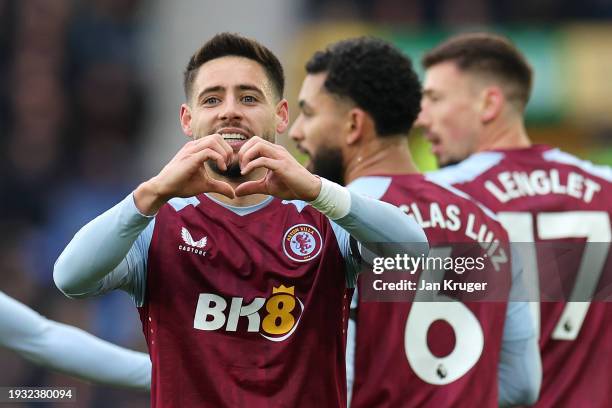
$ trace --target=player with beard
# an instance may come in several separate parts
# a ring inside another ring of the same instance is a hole
[[[408,134],[419,111],[421,88],[410,60],[390,44],[378,39],[360,38],[338,42],[313,55],[306,65],[307,74],[299,95],[300,114],[291,128],[290,135],[300,150],[310,156],[309,169],[319,175],[349,184],[348,188],[399,206],[416,218],[425,229],[433,253],[457,256],[468,243],[479,248],[474,257],[485,252],[466,231],[470,218],[488,229],[502,244],[500,248],[508,254],[506,261],[496,274],[496,286],[504,294],[489,302],[459,302],[439,293],[429,302],[373,302],[365,299],[369,284],[364,274],[359,281],[359,296],[354,296],[347,351],[347,371],[352,392],[351,407],[451,407],[508,405],[534,402],[537,396],[541,372],[535,334],[527,303],[507,302],[510,290],[520,290],[520,264],[511,258],[507,235],[499,223],[488,213],[452,187],[434,183],[419,173],[413,162],[407,141]],[[427,279],[431,271],[423,271],[419,279]],[[488,271],[494,270],[492,259]]]
[[[523,115],[531,92],[532,72],[525,58],[508,39],[493,34],[474,33],[452,37],[427,53],[422,60],[426,70],[422,108],[418,122],[431,142],[433,152],[444,169],[431,176],[468,193],[496,212],[514,242],[538,244],[519,244],[526,269],[530,273],[535,294],[549,301],[533,304],[543,363],[543,383],[538,407],[580,406],[599,407],[609,406],[612,399],[612,379],[610,346],[612,339],[612,308],[609,303],[591,302],[591,295],[601,293],[609,287],[612,262],[608,252],[612,236],[610,221],[612,194],[612,169],[593,165],[552,147],[532,144],[525,129]],[[551,302],[563,298],[551,292],[559,278],[568,284],[567,299],[580,302]],[[548,258],[551,242],[572,255],[560,255],[559,260]]]
[[[393,206],[352,193],[343,187],[309,173],[284,148],[274,143],[275,135],[286,130],[288,119],[287,101],[283,98],[284,78],[282,66],[274,54],[256,41],[225,32],[210,39],[191,57],[184,74],[186,101],[179,110],[182,130],[191,139],[156,176],[138,186],[126,199],[82,228],[57,260],[54,275],[57,286],[71,297],[93,296],[115,288],[129,292],[138,306],[153,365],[152,384],[153,407],[341,407],[347,405],[344,354],[350,296],[361,257],[358,244],[382,256],[395,256],[397,248],[411,257],[429,251],[423,230],[411,219]],[[398,242],[393,248],[376,244],[383,242]]]

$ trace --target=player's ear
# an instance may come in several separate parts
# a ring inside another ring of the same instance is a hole
[[[506,101],[505,96],[503,92],[500,87],[495,86],[491,86],[484,89],[484,93],[483,97],[481,113],[481,120],[483,123],[487,123],[495,119],[500,115],[502,111]]]
[[[187,103],[183,103],[180,108],[179,117],[181,125],[183,132],[189,138],[193,139],[193,133],[191,127],[191,121],[192,119],[191,110]]]
[[[363,136],[365,129],[368,125],[367,120],[368,122],[369,116],[362,109],[356,108],[351,108],[347,113],[347,117],[348,119],[346,124],[347,130],[346,134],[345,139],[347,145],[351,145],[355,143],[360,140]]]
[[[289,119],[288,102],[286,99],[282,99],[276,106],[276,132],[279,134],[284,132],[288,129]]]

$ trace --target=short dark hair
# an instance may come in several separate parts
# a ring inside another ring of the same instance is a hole
[[[208,61],[227,56],[237,56],[250,59],[258,63],[264,68],[265,72],[273,87],[279,99],[283,97],[285,80],[283,68],[277,57],[269,49],[252,39],[235,34],[224,32],[216,35],[208,41],[191,56],[184,72],[184,79],[183,83],[186,99],[190,100],[193,83],[201,66]]]
[[[327,76],[324,85],[327,91],[338,96],[348,98],[360,108],[369,113],[373,118],[377,133],[382,136],[409,132],[420,111],[421,87],[419,80],[413,69],[411,60],[398,49],[389,43],[372,37],[361,37],[340,41],[333,44],[323,51],[316,52],[306,64],[306,71],[310,74],[326,72]]]
[[[460,70],[493,76],[510,85],[512,89],[507,98],[518,100],[521,110],[526,106],[530,96],[532,85],[532,69],[523,55],[509,39],[495,34],[481,32],[456,35],[447,40],[428,52],[423,56],[422,63],[425,69],[447,61],[454,62]]]

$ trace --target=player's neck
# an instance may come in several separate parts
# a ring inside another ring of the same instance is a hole
[[[269,196],[264,194],[254,194],[238,197],[230,198],[224,195],[216,193],[209,193],[210,196],[219,201],[230,206],[241,207],[246,207],[256,205],[266,200]],[[209,171],[210,176],[217,180],[228,183],[234,190],[241,184],[248,181],[258,180],[265,177],[266,169],[256,169],[247,175],[237,178],[233,178],[225,177],[219,174]]]
[[[407,140],[405,136],[389,136],[387,137],[378,137],[355,152],[348,165],[345,171],[345,183],[348,184],[358,178],[374,175],[389,174],[409,174],[420,173],[414,163],[409,149]]]
[[[531,146],[531,142],[528,136],[522,119],[508,122],[491,125],[491,127],[484,138],[479,142],[478,151],[494,150],[499,149],[509,149],[526,148]]]

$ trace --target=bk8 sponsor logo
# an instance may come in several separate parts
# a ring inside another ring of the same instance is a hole
[[[199,295],[194,321],[194,329],[209,331],[223,330],[229,332],[237,332],[240,318],[247,318],[247,332],[257,332],[266,339],[277,342],[284,341],[292,335],[296,329],[304,309],[302,301],[294,295],[294,287],[286,287],[282,284],[279,288],[273,287],[272,294],[269,298],[256,297],[250,303],[244,304],[244,297],[233,297],[228,300],[216,294],[204,293]]]

